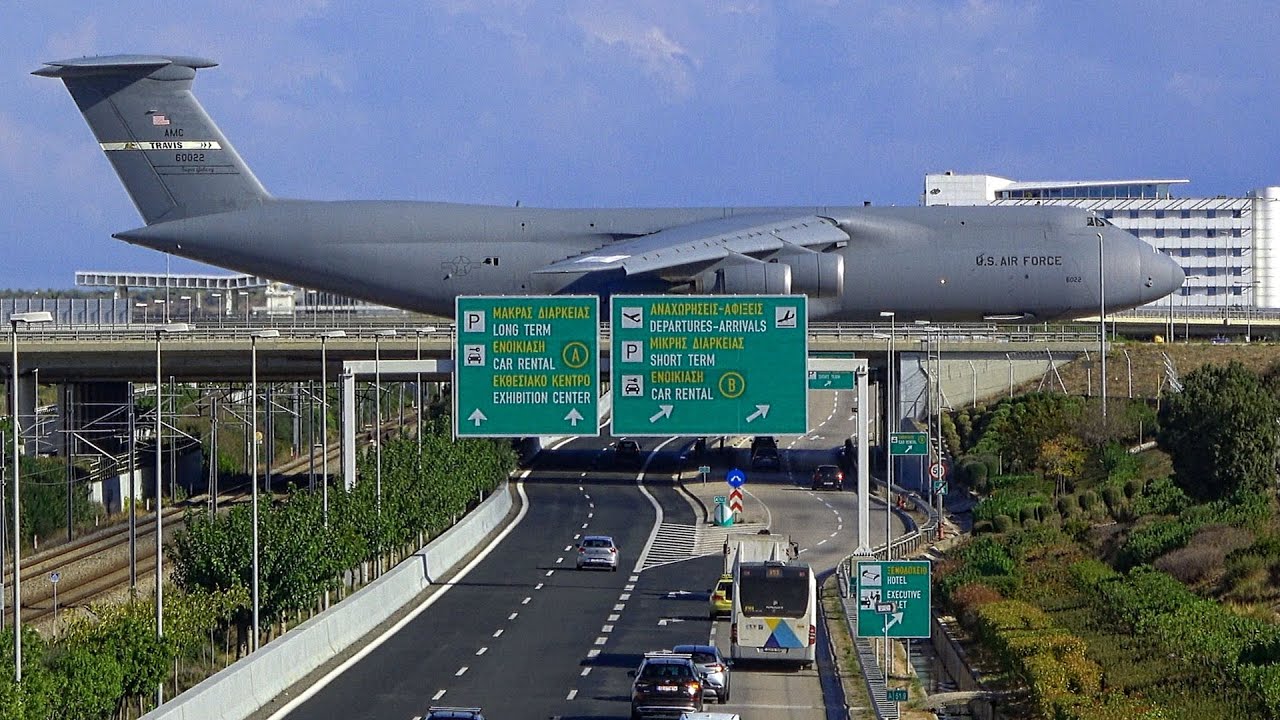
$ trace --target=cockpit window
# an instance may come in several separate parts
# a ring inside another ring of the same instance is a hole
[[[1112,226],[1111,222],[1105,218],[1094,215],[1089,215],[1087,218],[1087,226],[1094,227],[1101,227]]]

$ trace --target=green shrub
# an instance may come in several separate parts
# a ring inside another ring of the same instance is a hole
[[[1108,485],[1102,489],[1102,494],[1103,502],[1114,516],[1124,498],[1123,488],[1116,485]]]
[[[1098,500],[1097,494],[1091,490],[1084,490],[1079,497],[1079,503],[1082,509],[1087,512],[1091,512],[1097,504]]]
[[[1058,498],[1056,504],[1059,513],[1065,517],[1069,517],[1077,513],[1080,509],[1079,505],[1075,497],[1070,495],[1063,495]]]
[[[1144,480],[1139,477],[1129,479],[1125,482],[1123,487],[1125,496],[1131,500],[1142,494],[1144,486]]]
[[[1002,514],[997,516],[991,521],[996,533],[1007,533],[1011,531],[1013,527],[1013,521],[1010,516]]]
[[[1149,482],[1133,503],[1134,514],[1140,517],[1148,515],[1173,515],[1190,506],[1191,500],[1180,487],[1174,483],[1171,478],[1166,477]]]

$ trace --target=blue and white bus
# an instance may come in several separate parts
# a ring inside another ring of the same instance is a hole
[[[810,668],[816,656],[817,614],[817,585],[811,566],[803,563],[770,561],[738,563],[735,574],[731,628],[731,655],[732,659],[759,660],[797,663]]]

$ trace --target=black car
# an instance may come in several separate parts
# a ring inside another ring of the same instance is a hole
[[[772,436],[754,436],[752,440],[751,450],[753,455],[762,448],[770,448],[777,449],[777,445],[776,438]]]
[[[631,710],[632,720],[648,717],[678,717],[684,712],[703,712],[703,683],[701,675],[690,654],[679,654],[667,651],[646,653],[640,667],[631,673],[634,678],[632,689]]]
[[[485,720],[480,708],[476,707],[455,707],[433,706],[429,708],[424,720]]]
[[[811,486],[813,490],[818,490],[824,488],[831,488],[837,490],[843,490],[844,473],[835,465],[820,465],[813,471]]]
[[[751,465],[752,469],[765,470],[780,470],[780,455],[778,450],[774,447],[763,446],[754,451],[751,460]]]
[[[640,447],[637,441],[629,439],[622,439],[617,441],[614,447],[615,455],[615,460],[619,462],[634,462],[638,460],[640,456]]]

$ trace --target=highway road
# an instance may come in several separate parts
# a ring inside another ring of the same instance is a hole
[[[431,705],[481,705],[489,718],[628,718],[631,677],[645,651],[711,640],[727,651],[728,622],[708,620],[707,590],[720,573],[720,549],[727,530],[703,525],[701,509],[670,480],[692,438],[644,439],[646,467],[618,467],[605,438],[582,438],[543,455],[518,486],[524,508],[516,524],[444,591],[433,594],[424,610],[362,654],[357,654],[323,683],[259,718],[415,720]],[[781,473],[752,473],[748,486],[775,532],[789,532],[819,573],[829,570],[856,545],[856,498],[853,490],[815,493],[808,489],[808,474],[817,462],[832,462],[848,428],[849,393],[811,393],[814,434],[782,440],[784,464]],[[814,669],[747,667],[734,669],[729,709],[747,718],[810,720],[844,717],[843,702],[825,661]],[[575,541],[585,534],[610,534],[622,550],[619,572],[574,570]],[[718,471],[747,458],[742,451],[709,454]]]

